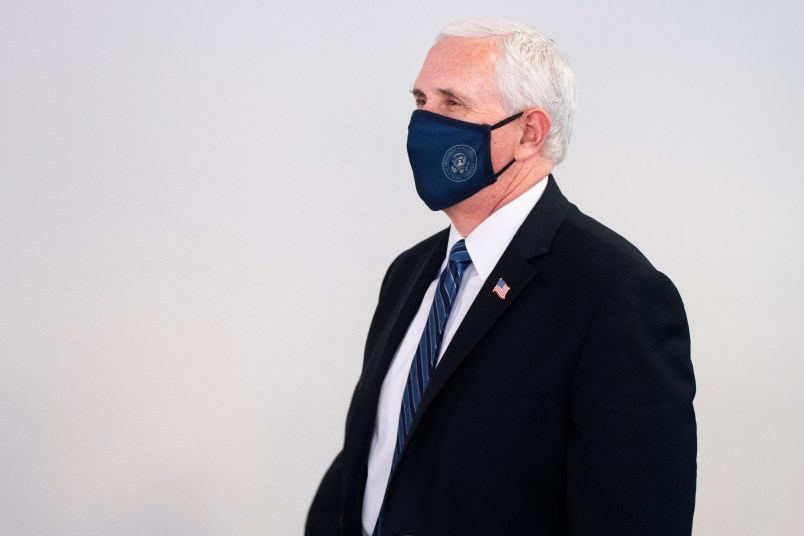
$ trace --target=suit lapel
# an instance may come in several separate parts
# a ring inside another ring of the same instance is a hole
[[[444,230],[438,238],[435,245],[419,265],[398,297],[393,311],[375,350],[369,358],[366,379],[366,394],[373,403],[376,410],[376,400],[389,366],[415,314],[418,310],[425,292],[431,283],[438,275],[438,270],[445,256],[448,236],[448,230]],[[371,429],[374,423],[372,419]]]
[[[366,365],[353,402],[354,413],[349,420],[349,427],[345,433],[344,464],[345,515],[349,516],[351,522],[358,524],[365,483],[367,458],[375,422],[379,394],[387,371],[401,341],[421,303],[423,296],[431,282],[438,274],[438,270],[445,257],[448,238],[448,229],[435,236],[434,245],[423,257],[400,290],[388,289],[392,311],[385,317],[385,325],[374,349],[367,349]]]
[[[548,184],[542,196],[517,232],[478,294],[437,366],[412,422],[407,442],[409,444],[429,406],[452,375],[476,344],[513,303],[538,272],[529,261],[547,253],[553,238],[568,210],[569,204],[550,175]],[[505,299],[500,299],[492,290],[501,277],[511,286]]]

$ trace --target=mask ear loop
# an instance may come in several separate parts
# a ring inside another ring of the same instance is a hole
[[[523,115],[523,112],[520,112],[497,123],[491,126],[491,130],[499,128],[508,124]],[[513,159],[499,171],[494,174],[495,178],[497,178],[505,172],[505,171],[517,160]]]
[[[523,115],[523,112],[520,112],[501,121],[491,126],[491,130],[494,130],[501,127],[506,125]]]
[[[505,171],[517,160],[513,159],[499,171],[494,174],[495,178],[497,178],[505,172]]]

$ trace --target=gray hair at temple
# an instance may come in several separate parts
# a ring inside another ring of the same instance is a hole
[[[495,37],[501,54],[496,60],[496,83],[504,106],[511,115],[533,107],[540,107],[546,111],[551,121],[551,127],[545,142],[545,154],[555,165],[563,161],[570,140],[576,101],[575,78],[567,59],[555,42],[534,29],[522,23],[498,19],[457,20],[445,26],[436,37],[436,42],[444,37]]]

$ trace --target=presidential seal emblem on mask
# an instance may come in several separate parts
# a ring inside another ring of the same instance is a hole
[[[472,147],[465,145],[456,145],[448,149],[444,156],[442,162],[442,167],[445,174],[448,179],[455,182],[462,182],[472,177],[477,169],[477,155]]]

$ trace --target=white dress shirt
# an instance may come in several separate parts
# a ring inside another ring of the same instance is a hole
[[[368,461],[368,471],[363,503],[362,520],[364,536],[371,536],[380,511],[390,473],[395,446],[402,398],[413,359],[427,320],[438,282],[438,277],[447,265],[449,253],[453,245],[463,237],[451,225],[447,247],[441,267],[425,293],[420,306],[407,331],[395,355],[384,380],[379,397],[375,425]],[[450,315],[446,325],[438,357],[439,361],[470,307],[516,232],[542,195],[548,182],[545,178],[518,197],[491,215],[465,238],[466,247],[473,263],[466,268]]]

